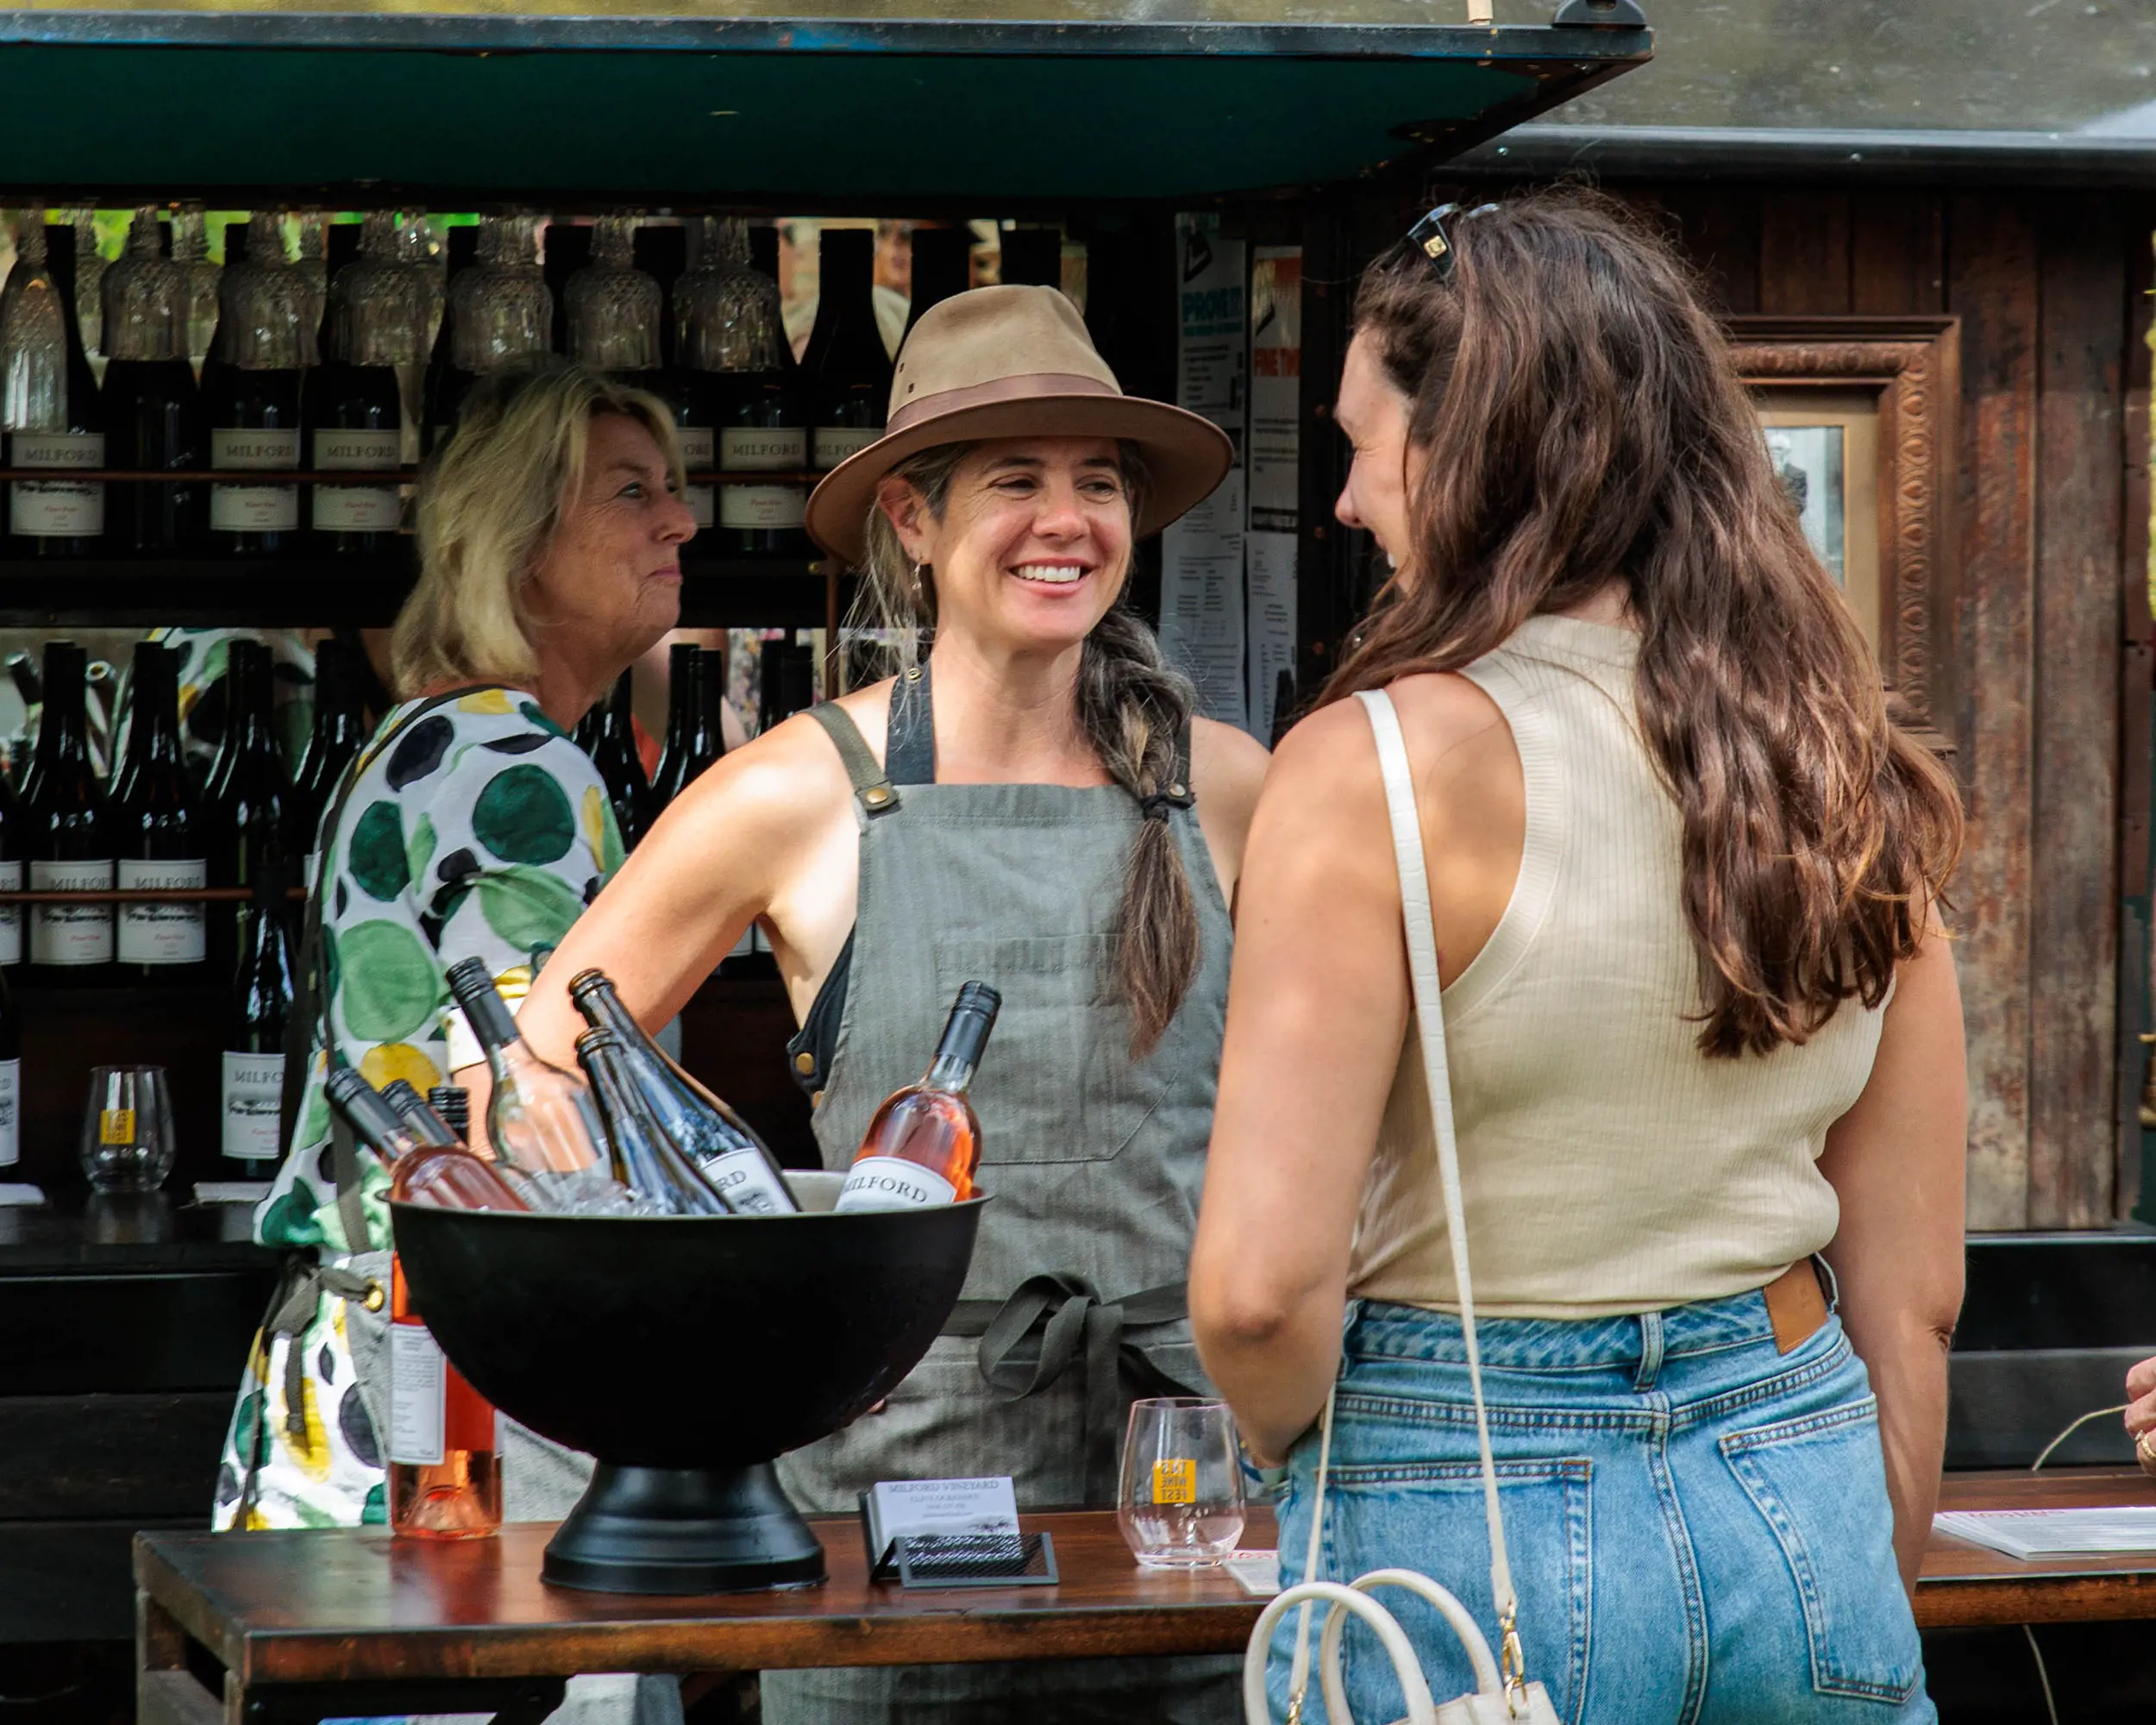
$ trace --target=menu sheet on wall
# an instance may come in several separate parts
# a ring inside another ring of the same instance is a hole
[[[1236,447],[1235,465],[1219,489],[1163,533],[1160,637],[1168,657],[1196,681],[1204,714],[1241,727],[1248,717],[1244,665],[1245,438],[1249,395],[1244,242],[1223,237],[1211,216],[1182,214],[1176,216],[1178,319],[1177,405],[1207,418],[1227,433]]]
[[[1248,730],[1262,743],[1270,743],[1282,674],[1294,675],[1297,628],[1297,538],[1300,499],[1300,457],[1301,248],[1262,246],[1254,249],[1250,292],[1250,397],[1248,492],[1246,700]]]

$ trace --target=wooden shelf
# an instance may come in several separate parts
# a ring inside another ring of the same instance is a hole
[[[386,627],[410,591],[414,572],[407,557],[359,558],[304,551],[290,556],[242,559],[0,560],[0,628],[201,626]],[[685,557],[681,622],[684,626],[806,628],[826,624],[832,597],[822,562],[810,559],[703,559]],[[851,579],[841,578],[837,599],[842,614]]]

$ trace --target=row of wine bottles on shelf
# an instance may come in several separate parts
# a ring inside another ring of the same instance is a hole
[[[168,256],[159,210],[137,210],[122,257],[102,272],[103,384],[93,373],[77,310],[75,231],[33,216],[0,298],[0,423],[6,464],[20,475],[12,484],[7,524],[18,557],[385,554],[399,543],[410,461],[446,442],[472,384],[505,364],[555,348],[555,301],[537,242],[543,225],[550,256],[573,251],[580,266],[561,274],[566,353],[664,401],[678,429],[703,553],[805,558],[803,511],[810,480],[880,435],[893,373],[873,301],[874,233],[865,229],[823,229],[817,320],[798,365],[780,319],[776,229],[726,217],[640,228],[633,216],[607,216],[587,226],[508,215],[448,229],[446,291],[422,229],[387,210],[330,227],[327,290],[288,254],[279,218],[229,225],[213,340],[198,382],[189,358],[190,310],[201,292],[189,261]],[[912,312],[965,286],[967,232],[951,229],[952,246],[917,248]],[[107,480],[94,474],[165,473],[186,479]],[[352,483],[284,477],[347,472]]]

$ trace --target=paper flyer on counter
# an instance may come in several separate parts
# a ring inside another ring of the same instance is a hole
[[[1246,722],[1244,564],[1245,528],[1244,453],[1249,395],[1244,242],[1222,237],[1210,216],[1177,216],[1178,295],[1177,405],[1204,416],[1227,433],[1236,445],[1236,466],[1214,493],[1163,533],[1160,637],[1164,652],[1197,683],[1204,714],[1240,726]]]
[[[1252,260],[1250,296],[1250,390],[1246,577],[1246,727],[1261,743],[1270,743],[1282,674],[1294,674],[1297,633],[1297,553],[1300,499],[1300,457],[1301,248],[1257,247]]]

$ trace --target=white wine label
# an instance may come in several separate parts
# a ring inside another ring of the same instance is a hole
[[[684,500],[689,507],[695,525],[700,530],[712,527],[715,518],[715,488],[708,486],[690,486],[685,488]]]
[[[22,907],[16,904],[0,906],[0,964],[17,964],[22,960]],[[0,862],[0,891],[18,892],[23,888],[23,864],[19,861]]]
[[[311,524],[317,530],[346,532],[395,532],[401,527],[404,505],[395,488],[315,486],[311,498]]]
[[[67,967],[101,964],[113,961],[115,945],[113,906],[107,904],[37,905],[32,921],[30,958],[36,963]],[[31,862],[28,887],[32,891],[109,891],[114,888],[114,864],[110,860]]]
[[[902,1157],[868,1156],[857,1158],[850,1167],[834,1208],[843,1212],[921,1208],[954,1203],[956,1189],[941,1175],[922,1164]]]
[[[787,1214],[793,1207],[769,1163],[755,1148],[746,1147],[724,1153],[702,1164],[702,1170],[735,1212],[749,1214]]]
[[[719,433],[718,463],[721,471],[799,471],[807,467],[809,431],[806,427],[728,427]]]
[[[349,470],[381,474],[397,471],[401,464],[402,433],[397,430],[364,429],[360,430],[319,429],[314,433],[313,465],[317,470]]]
[[[447,1371],[445,1357],[424,1325],[397,1320],[390,1327],[391,1377],[391,1411],[388,1459],[393,1463],[423,1465],[441,1465],[445,1455]]]
[[[814,432],[815,467],[819,470],[830,469],[883,436],[883,428],[818,426]]]
[[[212,485],[209,522],[213,530],[234,531],[285,531],[298,526],[298,488],[295,486],[246,486]]]
[[[801,527],[805,518],[806,491],[801,486],[730,485],[720,487],[719,524],[728,528],[750,530],[784,530]]]
[[[0,1169],[12,1165],[19,1160],[19,1126],[20,1059],[0,1060]]]
[[[227,429],[212,430],[210,436],[212,469],[261,471],[298,468],[301,458],[300,433],[296,430]]]
[[[104,488],[102,484],[75,482],[17,482],[11,486],[9,524],[14,533],[30,537],[92,536],[103,531]],[[11,463],[17,467],[96,469],[103,466],[105,442],[103,433],[16,433],[11,437]]]
[[[122,963],[151,965],[197,963],[205,957],[205,906],[200,903],[149,903],[121,905],[117,920],[117,956]],[[206,861],[121,861],[116,863],[116,885],[122,890],[177,890],[202,888],[207,885]]]
[[[711,471],[715,462],[715,435],[713,427],[677,427],[676,438],[685,468],[691,473]]]
[[[281,1053],[255,1054],[225,1050],[222,1054],[222,1148],[223,1156],[246,1161],[273,1161],[282,1154],[279,1122],[285,1058]]]

